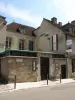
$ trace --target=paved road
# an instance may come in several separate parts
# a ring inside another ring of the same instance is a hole
[[[75,83],[69,83],[71,84],[59,85],[61,86],[48,87],[36,88],[24,90],[20,90],[6,93],[0,94],[0,100],[75,100]]]

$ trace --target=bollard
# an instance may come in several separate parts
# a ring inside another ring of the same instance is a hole
[[[61,73],[60,75],[60,84],[61,82]]]
[[[48,84],[48,73],[47,75],[47,86]]]
[[[14,89],[16,89],[16,76],[15,74],[14,83]]]

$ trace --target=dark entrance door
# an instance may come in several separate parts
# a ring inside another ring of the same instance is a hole
[[[62,65],[61,68],[61,78],[64,79],[66,78],[66,65]]]
[[[1,77],[1,58],[0,60],[0,79]]]
[[[49,76],[49,58],[42,57],[40,58],[41,70],[41,80],[46,80],[47,78],[47,73]]]

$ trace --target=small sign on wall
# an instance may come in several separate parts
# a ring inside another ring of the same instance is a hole
[[[23,62],[23,59],[21,59],[17,58],[16,61],[17,62]]]
[[[10,59],[9,61],[8,59],[8,63],[12,63],[14,61]]]
[[[66,52],[72,52],[72,40],[67,40],[66,43]]]
[[[36,61],[32,61],[32,70],[35,71],[36,69]]]

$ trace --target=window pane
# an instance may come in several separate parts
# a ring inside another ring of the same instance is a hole
[[[33,50],[33,46],[34,42],[33,41],[29,41],[29,50]]]
[[[9,48],[11,48],[12,40],[12,38],[8,37],[6,37],[6,49]]]
[[[24,50],[24,40],[20,40],[19,43],[19,48],[20,50]]]
[[[19,30],[21,33],[25,33],[25,28],[21,26],[20,28],[19,26]]]
[[[53,43],[53,50],[56,50],[56,43]]]
[[[51,50],[58,50],[58,35],[56,34],[57,35],[53,35],[52,38],[52,47],[53,49]]]
[[[54,35],[53,38],[53,43],[56,43],[56,35]]]
[[[21,42],[19,42],[19,48],[21,51]]]
[[[11,41],[9,41],[9,47],[11,47]]]
[[[72,60],[72,72],[75,72],[75,60]]]
[[[6,50],[8,47],[8,41],[6,41]]]

